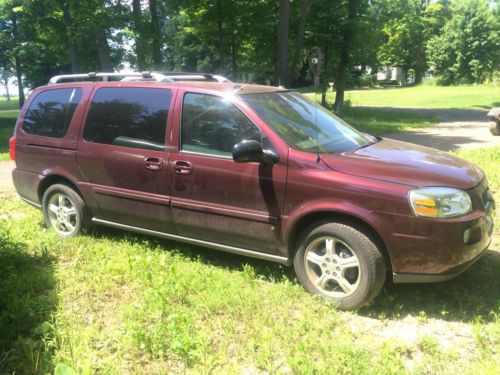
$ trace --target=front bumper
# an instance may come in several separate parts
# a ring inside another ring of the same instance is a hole
[[[421,218],[413,216],[393,215],[388,214],[384,219],[391,223],[391,233],[385,241],[390,255],[393,273],[393,279],[395,283],[408,283],[437,282],[451,279],[459,275],[476,262],[487,249],[493,237],[493,224],[495,212],[495,202],[492,198],[484,204],[476,204],[477,210],[463,217],[447,219],[437,219]]]
[[[456,267],[452,272],[437,274],[413,273],[399,273],[393,272],[393,283],[430,283],[446,281],[457,277],[464,272],[470,267],[478,260],[479,260],[486,251],[488,247],[487,247],[482,251],[472,260]]]

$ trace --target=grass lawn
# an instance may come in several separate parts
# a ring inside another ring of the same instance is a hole
[[[10,110],[14,109],[18,110],[19,109],[19,105],[18,98],[16,97],[11,97],[11,101],[7,101],[7,99],[3,97],[1,97],[0,100],[0,111],[5,110]]]
[[[17,119],[18,111],[11,111],[7,112],[0,112],[0,161],[5,160],[9,160],[9,139],[12,135],[16,120]]]
[[[377,135],[392,133],[413,128],[429,126],[437,123],[440,121],[430,116],[405,113],[398,111],[379,110],[370,108],[351,107],[346,109],[341,116],[344,120],[357,129],[370,134]]]
[[[495,106],[500,106],[500,84],[481,85],[443,86],[424,85],[426,84],[413,87],[347,91],[345,95],[345,100],[350,100],[353,106],[373,106],[396,107],[423,108],[449,108],[472,109],[488,109]],[[327,95],[327,101],[330,105],[334,102],[335,94],[330,92]],[[302,90],[310,97],[314,97],[314,95],[309,89]],[[319,94],[316,98],[320,98]]]
[[[46,373],[71,368],[82,374],[165,373],[175,372],[206,373],[290,373],[399,374],[405,372],[417,374],[498,374],[500,370],[500,277],[500,224],[497,219],[495,239],[490,252],[461,277],[448,282],[430,285],[395,285],[388,283],[373,305],[358,312],[340,312],[331,304],[304,292],[290,270],[282,266],[169,241],[102,228],[70,240],[59,239],[44,229],[41,212],[18,200],[12,192],[0,196],[0,373]],[[488,175],[496,199],[500,202],[500,147],[459,153],[482,166]]]

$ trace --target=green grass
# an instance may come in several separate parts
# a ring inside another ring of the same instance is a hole
[[[52,373],[57,365],[60,371],[67,365],[80,374],[165,373],[227,373],[256,372],[309,374],[314,373],[375,374],[428,373],[497,374],[500,370],[500,303],[498,271],[500,267],[500,235],[498,219],[492,250],[465,274],[449,282],[430,285],[395,285],[388,283],[374,304],[357,312],[340,312],[332,304],[308,294],[299,286],[291,270],[279,265],[139,235],[101,228],[73,239],[63,241],[44,229],[40,212],[7,193],[0,196],[0,373]],[[488,174],[496,199],[500,202],[500,147],[459,153],[479,164]],[[413,343],[379,334],[385,327],[393,327],[395,331],[405,331],[399,325],[409,321],[424,329]],[[468,339],[466,346],[454,341],[451,346],[444,347],[438,342],[442,337],[426,329],[436,326],[445,327],[445,333],[451,332],[456,324],[461,326],[457,340]]]
[[[471,109],[488,109],[495,106],[500,106],[500,84],[490,84],[488,85],[438,86],[426,85],[421,85],[413,87],[347,91],[345,95],[345,99],[350,101],[353,106],[373,106],[396,107],[423,108],[448,108]],[[328,92],[326,101],[330,104],[334,102],[335,97],[335,93]],[[308,88],[303,90],[310,97],[315,96]],[[317,94],[317,99],[321,96]]]
[[[370,134],[377,135],[391,133],[406,130],[413,128],[429,126],[439,122],[440,121],[430,116],[407,113],[396,111],[391,111],[368,108],[351,107],[345,109],[341,116],[344,120],[357,129]]]
[[[19,102],[17,97],[11,97],[11,101],[7,101],[7,99],[3,97],[1,97],[0,100],[0,111],[7,110],[18,110],[19,108]]]
[[[12,136],[14,128],[18,113],[18,111],[11,111],[7,112],[0,112],[0,161],[5,160],[9,160],[9,138]]]

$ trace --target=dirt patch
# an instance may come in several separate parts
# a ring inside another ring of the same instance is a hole
[[[6,192],[10,192],[14,190],[14,188],[12,180],[12,170],[14,167],[14,163],[11,161],[0,161],[0,193]]]

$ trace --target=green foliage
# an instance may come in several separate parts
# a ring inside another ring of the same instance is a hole
[[[431,69],[439,76],[439,82],[446,85],[462,83],[481,83],[488,79],[491,79],[493,74],[500,69],[500,19],[494,11],[487,0],[466,0],[454,2],[452,11],[454,15],[446,24],[441,34],[433,36],[429,41],[427,47]]]

